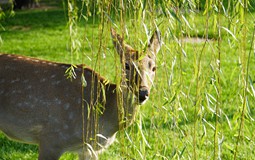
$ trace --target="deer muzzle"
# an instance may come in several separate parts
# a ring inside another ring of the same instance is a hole
[[[139,103],[142,104],[147,100],[149,96],[149,92],[148,89],[139,89]]]

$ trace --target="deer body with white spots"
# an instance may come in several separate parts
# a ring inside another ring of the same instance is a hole
[[[122,129],[121,125],[125,127],[131,124],[137,106],[143,103],[148,99],[155,73],[155,59],[160,47],[160,37],[159,32],[155,32],[150,40],[146,53],[141,54],[143,58],[139,59],[138,52],[124,43],[122,38],[112,28],[111,33],[113,39],[113,43],[122,60],[125,60],[126,67],[124,68],[126,77],[122,79],[120,93],[117,90],[116,84],[106,83],[104,78],[100,76],[93,70],[80,65],[75,68],[76,78],[72,80],[66,78],[64,74],[67,69],[70,65],[46,61],[20,56],[4,54],[0,54],[0,130],[12,139],[25,143],[38,144],[39,148],[39,160],[57,160],[65,151],[78,152],[81,159],[97,159],[97,154],[112,143],[118,130]],[[103,109],[97,118],[93,117],[91,109],[97,105],[101,105]],[[121,121],[119,115],[120,104],[123,106],[124,117]],[[101,135],[96,138],[98,146],[94,146],[91,139],[94,135]],[[86,81],[86,87],[82,83],[82,75]],[[89,145],[94,147],[92,153]],[[118,101],[119,97],[122,97],[122,102]],[[124,120],[124,125],[119,123]]]

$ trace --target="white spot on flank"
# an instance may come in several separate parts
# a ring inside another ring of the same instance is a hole
[[[63,128],[66,129],[70,128],[69,127],[68,125],[64,124]]]
[[[61,83],[61,81],[54,81],[53,80],[52,85],[57,85]]]
[[[68,117],[70,120],[74,118],[74,113],[72,112],[70,112]]]
[[[29,85],[28,84],[27,89],[31,89],[32,87],[33,86]]]
[[[51,77],[52,79],[56,77],[56,75],[51,75],[50,79]]]
[[[11,83],[19,82],[20,80],[21,79],[17,78],[13,80],[11,80]]]
[[[41,82],[45,82],[47,80],[44,78],[39,81]]]
[[[67,102],[64,106],[64,109],[67,110],[70,108],[70,104],[68,103]]]
[[[60,99],[56,98],[55,97],[56,104],[60,105],[61,103],[62,105],[62,101]]]
[[[14,90],[13,89],[12,94],[20,94],[23,93],[19,90]]]

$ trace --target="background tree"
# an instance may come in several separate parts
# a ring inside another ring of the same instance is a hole
[[[14,8],[15,10],[20,9],[24,8],[22,7],[29,8],[30,8],[34,6],[38,5],[38,0],[14,0]]]

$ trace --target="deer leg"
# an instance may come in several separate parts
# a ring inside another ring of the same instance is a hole
[[[98,160],[97,156],[93,155],[89,154],[91,153],[85,152],[86,153],[83,152],[81,153],[79,153],[79,160]]]
[[[60,149],[60,148],[50,145],[40,144],[39,147],[39,156],[38,160],[58,160],[60,157],[62,153]]]

